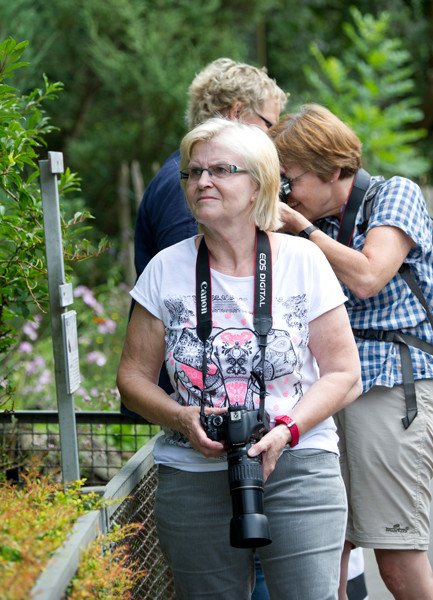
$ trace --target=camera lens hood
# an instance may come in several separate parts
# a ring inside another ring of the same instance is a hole
[[[237,548],[252,548],[265,546],[271,543],[268,521],[266,515],[257,513],[251,514],[246,513],[232,518],[230,524],[230,545]]]

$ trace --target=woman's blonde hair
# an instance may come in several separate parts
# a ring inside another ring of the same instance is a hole
[[[220,144],[226,144],[228,149],[236,153],[244,164],[241,166],[249,172],[250,176],[258,185],[259,190],[257,198],[252,208],[251,218],[258,228],[265,231],[275,230],[281,227],[278,206],[279,200],[280,172],[278,156],[275,146],[266,134],[259,127],[221,118],[212,118],[199,125],[189,132],[183,139],[180,146],[181,155],[180,170],[185,169],[189,163],[194,145],[198,143],[208,143],[215,140]],[[187,180],[181,179],[181,184],[185,192]]]
[[[342,179],[352,176],[361,168],[361,156],[362,144],[352,129],[326,108],[316,104],[307,104],[302,106],[300,112],[285,115],[276,125],[269,129],[268,134],[276,145],[281,165],[297,164],[303,169],[315,174],[324,181],[328,181],[339,167],[341,171],[340,178]]]

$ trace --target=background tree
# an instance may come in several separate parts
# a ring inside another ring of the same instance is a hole
[[[84,201],[96,216],[96,229],[109,235],[117,254],[105,255],[82,274],[88,284],[92,285],[106,279],[106,273],[118,265],[124,238],[119,235],[119,206],[121,197],[134,222],[137,199],[129,174],[132,165],[139,165],[146,185],[158,167],[177,146],[186,128],[184,120],[188,86],[194,75],[213,59],[224,56],[256,64],[266,64],[269,74],[277,79],[280,86],[291,93],[287,109],[309,100],[318,100],[318,90],[313,88],[304,67],[320,72],[317,57],[338,56],[346,68],[346,56],[355,55],[352,39],[345,33],[343,23],[353,23],[349,5],[343,0],[307,0],[301,4],[292,0],[210,0],[199,7],[194,0],[58,0],[54,4],[36,0],[17,0],[0,4],[0,39],[10,36],[31,41],[24,57],[31,65],[19,78],[20,89],[30,90],[39,85],[41,72],[45,72],[50,81],[62,81],[65,89],[58,101],[49,106],[49,116],[60,131],[53,131],[47,138],[48,149],[63,151],[67,164],[83,178],[84,197],[73,201],[75,210],[81,210]],[[361,14],[371,14],[376,20],[384,9],[389,12],[388,36],[403,43],[414,70],[410,75],[401,74],[401,79],[413,79],[415,86],[410,95],[415,99],[411,109],[424,106],[426,113],[416,117],[421,123],[407,124],[404,129],[426,127],[429,135],[424,141],[417,138],[416,147],[428,157],[433,155],[432,136],[433,90],[428,77],[433,35],[432,2],[425,0],[359,0],[356,4]],[[394,102],[389,91],[378,79],[377,104]],[[126,163],[126,183],[119,184],[119,172]],[[386,59],[397,66],[390,47]],[[309,50],[314,41],[317,50],[315,58]],[[431,169],[424,180],[432,179]]]
[[[351,43],[340,60],[333,56],[325,58],[316,43],[310,43],[310,51],[317,61],[319,69],[308,66],[304,67],[306,77],[311,86],[311,96],[326,106],[355,129],[363,144],[363,165],[372,173],[380,173],[389,178],[397,173],[412,178],[419,178],[427,173],[431,166],[431,161],[426,158],[416,143],[427,135],[426,130],[412,126],[422,120],[423,114],[419,107],[419,98],[415,93],[414,71],[409,54],[399,38],[392,37],[390,29],[390,13],[385,12],[375,18],[371,15],[363,15],[355,7],[350,10],[353,23],[343,23],[343,29]]]
[[[212,0],[199,6],[190,0],[60,0],[55,3],[17,0],[14,17],[10,8],[0,8],[0,22],[4,34],[11,35],[16,27],[21,31],[28,28],[29,52],[26,58],[31,64],[35,56],[37,68],[23,85],[31,88],[42,67],[50,80],[63,81],[65,92],[50,112],[51,120],[61,129],[46,138],[49,149],[63,151],[66,163],[82,175],[84,192],[97,219],[97,226],[111,236],[118,234],[118,189],[119,171],[124,160],[130,165],[135,161],[140,165],[147,183],[158,166],[178,145],[186,130],[184,118],[188,87],[195,74],[207,63],[220,56],[230,56],[236,60],[246,58],[246,41],[259,15],[274,4],[274,0],[240,0],[234,4],[228,0]],[[137,204],[129,181],[129,190],[132,212]],[[98,261],[102,270],[109,269],[108,262]]]
[[[433,2],[429,0],[358,0],[355,5],[361,15],[371,15],[376,37],[380,34],[374,21],[381,22],[379,27],[386,30],[389,41],[382,37],[382,52],[367,59],[365,51],[354,45],[353,34],[348,35],[347,28],[351,25],[360,36],[367,36],[367,31],[360,32],[358,25],[354,20],[351,4],[341,0],[333,0],[332,4],[324,0],[307,0],[289,13],[287,9],[290,0],[281,1],[266,14],[266,55],[273,74],[284,88],[291,90],[291,100],[289,108],[310,101],[317,101],[319,90],[311,81],[311,70],[319,74],[323,65],[318,65],[317,60],[319,53],[324,57],[339,57],[351,77],[355,74],[354,82],[361,86],[365,84],[365,78],[355,73],[355,65],[349,68],[351,58],[357,55],[363,61],[370,62],[370,69],[376,73],[374,99],[370,92],[364,96],[365,108],[368,112],[367,103],[373,99],[376,109],[411,96],[410,122],[407,102],[404,117],[396,120],[401,134],[403,122],[405,130],[422,128],[426,130],[426,137],[414,134],[416,152],[429,160],[430,168],[424,170],[420,183],[431,183],[433,179],[432,161],[433,153]],[[392,76],[392,67],[398,71],[393,74],[400,86],[411,85],[404,95],[401,88],[397,93],[395,82],[389,89],[387,82]],[[395,157],[386,159],[382,154],[384,172],[397,165]],[[381,80],[378,74],[386,72],[386,65],[375,63],[380,54],[388,63],[387,80]],[[341,103],[339,115],[349,115],[351,108]],[[393,109],[383,112],[379,108],[378,114],[381,119],[390,117]],[[362,119],[365,115],[360,114],[355,129],[359,132],[363,127]],[[395,116],[388,123],[388,132],[396,125]],[[371,135],[377,137],[378,127],[369,120],[369,126],[375,125]],[[338,102],[339,93],[334,86],[334,100]],[[399,46],[399,55],[394,55],[393,46]],[[308,52],[313,43],[316,50],[312,53]],[[406,175],[416,175],[411,168]],[[362,91],[358,89],[358,99],[361,100]],[[350,98],[344,96],[345,103],[350,102]],[[385,26],[384,13],[388,14]],[[381,123],[379,129],[387,126]],[[411,134],[407,133],[408,143]]]

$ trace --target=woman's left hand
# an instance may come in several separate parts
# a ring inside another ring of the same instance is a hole
[[[298,236],[299,232],[308,227],[311,223],[301,214],[284,203],[280,201],[279,206],[279,215],[281,220],[283,224],[279,232],[288,232]]]
[[[289,429],[284,425],[277,425],[258,442],[251,447],[248,452],[248,456],[253,457],[257,456],[262,452],[262,460],[264,483],[272,472],[280,455],[284,448],[291,439]]]

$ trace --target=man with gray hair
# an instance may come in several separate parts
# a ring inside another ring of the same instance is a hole
[[[188,91],[189,98],[186,117],[189,130],[207,119],[219,115],[233,120],[238,119],[246,123],[256,125],[265,131],[278,121],[280,113],[286,103],[288,95],[279,88],[274,80],[268,76],[265,68],[259,68],[227,58],[220,58],[207,65],[193,80]],[[167,160],[147,187],[137,213],[134,242],[135,248],[135,269],[138,277],[153,256],[163,249],[187,238],[197,234],[197,225],[187,206],[184,194],[180,186],[179,169],[180,151],[176,150]],[[158,384],[169,393],[173,391],[164,367]],[[122,412],[126,412],[122,404]]]

